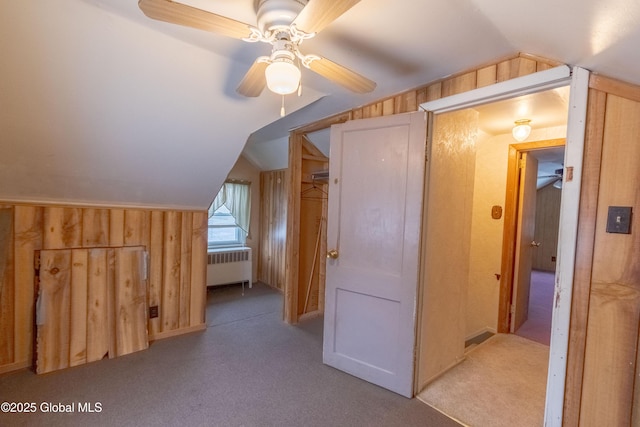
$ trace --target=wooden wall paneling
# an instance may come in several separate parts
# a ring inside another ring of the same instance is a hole
[[[104,247],[109,245],[109,209],[101,209],[87,208],[82,210],[82,247]]]
[[[70,280],[71,270],[71,250],[42,250],[40,256],[39,307],[37,333],[37,359],[36,370],[39,374],[69,367],[70,329],[70,314],[71,292]]]
[[[208,212],[194,212],[192,220],[191,256],[190,299],[190,326],[204,324],[205,320],[206,298],[206,281],[207,259],[208,229]]]
[[[427,87],[423,87],[416,90],[416,105],[417,103],[416,110],[417,110],[421,104],[427,101]]]
[[[116,268],[116,254],[113,248],[110,248],[106,250],[107,264],[106,274],[107,280],[107,329],[105,332],[108,337],[108,356],[110,359],[116,357],[117,353],[117,336],[115,332],[117,327],[117,322],[116,289],[117,285]]]
[[[503,61],[497,64],[497,81],[500,82],[508,80],[526,75],[531,74],[537,71],[537,61],[522,57],[519,57]]]
[[[426,101],[430,101],[442,98],[443,97],[442,92],[442,82],[438,82],[431,84],[427,87],[426,92]]]
[[[259,238],[258,265],[257,280],[263,283],[273,286],[269,281],[268,277],[270,269],[269,268],[271,253],[271,243],[272,239],[271,232],[271,225],[269,213],[271,208],[273,189],[273,177],[272,173],[266,172],[260,172],[260,200],[259,227],[260,233]]]
[[[442,82],[442,91],[441,96],[445,97],[453,95],[472,90],[476,88],[476,72],[472,71],[446,80]]]
[[[110,209],[110,213],[109,218],[110,222],[109,231],[109,246],[113,247],[117,247],[124,246],[124,241],[125,211],[122,209]]]
[[[287,197],[287,230],[285,266],[285,271],[286,277],[284,287],[284,320],[288,323],[297,323],[298,317],[298,292],[299,274],[298,270],[299,262],[299,253],[300,227],[298,222],[300,217],[300,199],[302,172],[302,149],[303,139],[301,133],[294,133],[290,136],[289,149],[289,155],[287,179],[288,196]]]
[[[386,98],[382,103],[382,116],[386,116],[394,114],[395,108],[395,98]]]
[[[55,366],[74,365],[101,359],[107,354],[114,358],[118,344],[102,330],[113,328],[116,320],[113,316],[106,318],[115,295],[114,255],[103,249],[101,253],[96,247],[108,248],[117,245],[143,245],[149,249],[149,266],[148,297],[149,305],[163,306],[163,299],[180,304],[180,295],[189,296],[182,306],[187,308],[188,318],[183,322],[185,330],[204,324],[205,293],[191,290],[194,282],[204,282],[206,255],[197,258],[194,252],[206,253],[206,235],[201,236],[197,233],[206,233],[206,224],[197,232],[193,224],[185,225],[190,248],[182,256],[182,213],[178,212],[51,206],[9,205],[13,210],[13,229],[12,248],[4,260],[13,259],[11,263],[12,272],[4,267],[2,275],[8,274],[13,282],[13,304],[1,308],[0,329],[11,322],[10,331],[1,335],[0,372],[5,372],[29,366],[35,353],[33,347],[34,340],[35,284],[34,260],[36,251],[47,250],[74,249],[69,266],[69,289],[56,293],[56,297],[68,301],[66,314],[56,323],[64,322],[67,316],[70,329],[63,335],[56,326],[57,340],[68,340],[66,362],[59,362],[59,356],[46,355],[47,361],[56,358]],[[172,241],[175,247],[165,248],[165,213],[174,219],[169,224],[178,224],[177,233],[169,232],[179,241]],[[170,280],[173,273],[180,274],[180,264],[188,265],[189,276],[186,281],[180,278],[169,287],[162,287],[166,271]],[[160,334],[162,330],[161,317],[147,321],[150,334]],[[80,318],[82,300],[86,306],[85,324]],[[173,312],[170,305],[168,321],[173,328],[171,312],[179,315],[178,305]],[[195,221],[197,215],[206,220],[206,213],[187,213]],[[173,266],[165,270],[167,252]],[[51,369],[52,363],[40,361],[46,371]],[[3,294],[9,295],[3,279]],[[182,326],[178,323],[174,335],[178,334]],[[74,252],[85,247],[90,252]]]
[[[638,330],[640,319],[640,266],[637,261],[640,257],[640,235],[637,231],[640,226],[640,220],[637,215],[632,217],[632,230],[637,230],[632,234],[614,234],[605,232],[609,205],[630,206],[636,211],[640,210],[640,197],[637,190],[637,184],[640,180],[640,103],[613,95],[607,95],[605,119],[592,271],[592,282],[585,349],[580,420],[580,425],[629,425],[631,421],[636,354],[638,347]],[[626,177],[624,182],[619,181],[620,176]]]
[[[596,215],[598,203],[599,185],[606,104],[606,93],[590,89],[588,99],[587,123],[584,146],[583,168],[576,249],[574,282],[572,296],[572,305],[570,325],[564,407],[563,414],[563,425],[570,427],[577,427],[579,423],[579,417],[584,366],[584,354],[591,283],[591,268],[593,261]]]
[[[476,83],[477,88],[484,87],[492,84],[497,83],[497,66],[498,65],[494,64],[477,70],[477,74]]]
[[[303,196],[301,202],[301,214],[299,222],[300,228],[300,241],[299,248],[300,252],[299,273],[298,310],[299,315],[318,310],[319,271],[319,232],[321,238],[321,232],[320,228],[322,215],[322,193],[314,191],[311,196],[307,197]]]
[[[109,302],[108,304],[109,268],[108,255],[109,249],[88,249],[88,275],[90,278],[90,283],[87,290],[87,310],[86,345],[87,349],[86,358],[87,363],[103,359],[109,352],[110,341],[108,320],[108,316]]]
[[[260,232],[259,237],[259,250],[257,256],[257,281],[269,284],[265,278],[267,277],[270,252],[270,232],[268,211],[270,211],[270,206],[271,200],[268,196],[271,192],[270,174],[263,171],[260,174],[260,195],[259,228]]]
[[[635,367],[636,371],[634,377],[635,377],[632,403],[631,426],[635,427],[640,426],[640,374],[639,370],[640,364],[640,351],[636,351],[636,356]],[[640,345],[640,335],[637,341]]]
[[[164,253],[163,249],[164,239],[164,212],[160,211],[151,211],[151,228],[150,233],[149,256],[148,307],[158,306],[160,314],[162,311],[162,295],[164,271]],[[148,324],[149,326],[149,334],[152,336],[158,333],[162,330],[161,317],[149,318]]]
[[[134,246],[141,245],[149,248],[150,242],[151,211],[145,210],[124,210],[123,246]]]
[[[163,257],[162,309],[160,313],[161,319],[161,333],[179,328],[180,314],[180,291],[181,247],[182,213],[173,211],[165,213],[164,220],[164,229],[163,244],[164,248]]]
[[[382,116],[383,110],[383,103],[381,102],[376,102],[363,107],[363,118],[379,117]]]
[[[414,90],[403,93],[395,98],[395,106],[394,113],[399,114],[417,111],[418,107],[417,100],[417,90]]]
[[[76,366],[86,363],[87,359],[87,321],[88,307],[87,303],[88,293],[88,281],[90,277],[88,267],[88,250],[84,249],[76,249],[71,251],[71,269],[70,310],[70,335],[69,358],[69,366]]]
[[[21,368],[32,363],[34,335],[33,325],[34,321],[35,297],[34,293],[35,285],[34,256],[35,251],[42,249],[43,235],[43,207],[16,205],[14,209],[14,266],[15,288],[15,363],[22,364]]]
[[[15,302],[16,298],[14,268],[14,216],[12,207],[0,207],[0,366],[15,362]]]
[[[116,357],[143,350],[148,348],[146,280],[144,276],[145,251],[144,247],[124,247],[113,249],[115,260],[115,279],[114,302],[115,328],[112,332],[116,338]]]
[[[179,328],[188,327],[190,323],[190,313],[191,297],[190,293],[191,283],[192,236],[193,218],[193,213],[189,212],[183,212],[182,215],[180,254],[181,258],[180,263],[180,276],[179,299]]]
[[[261,236],[260,244],[259,281],[283,291],[285,278],[284,259],[285,259],[287,199],[285,186],[286,182],[286,174],[284,170],[264,172],[261,175],[261,224],[260,228]]]
[[[587,333],[587,341],[584,367],[583,396],[581,405],[580,426],[630,426],[631,422],[636,354],[638,339],[638,321],[640,317],[640,292],[625,285],[593,282],[592,286]]]
[[[640,86],[630,84],[614,79],[592,73],[590,76],[589,86],[594,89],[631,100],[638,102],[640,102]]]
[[[82,209],[78,208],[58,207],[44,207],[44,233],[43,249],[82,248]]]

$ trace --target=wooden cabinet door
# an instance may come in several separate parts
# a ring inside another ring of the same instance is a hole
[[[36,370],[38,374],[103,359],[106,355],[112,358],[148,348],[146,278],[146,255],[143,247],[124,247],[54,250],[42,250],[39,254],[39,292],[36,310],[37,336]]]

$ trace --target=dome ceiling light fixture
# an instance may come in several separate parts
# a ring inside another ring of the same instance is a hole
[[[515,125],[512,130],[512,135],[515,140],[519,142],[525,141],[529,136],[531,132],[530,119],[520,119],[515,121]]]

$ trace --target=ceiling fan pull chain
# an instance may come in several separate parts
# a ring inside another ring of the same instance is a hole
[[[285,116],[285,111],[284,100],[285,98],[283,94],[282,96],[282,101],[280,113],[280,116],[283,117]]]

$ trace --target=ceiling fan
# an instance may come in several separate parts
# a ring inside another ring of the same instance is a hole
[[[146,16],[153,19],[208,31],[250,42],[264,42],[272,45],[271,55],[258,57],[243,78],[236,90],[242,95],[249,97],[258,97],[266,85],[272,91],[283,96],[300,90],[300,64],[337,84],[357,93],[367,93],[375,89],[377,83],[347,68],[320,56],[303,54],[299,48],[303,41],[313,37],[328,25],[361,0],[258,0],[257,13],[257,27],[227,17],[169,0],[138,0],[139,7]]]
[[[542,175],[537,177],[538,179],[542,179],[555,178],[552,182],[553,186],[554,187],[558,189],[562,189],[563,175],[563,168],[558,168],[560,169],[555,169],[554,174],[546,175]]]

